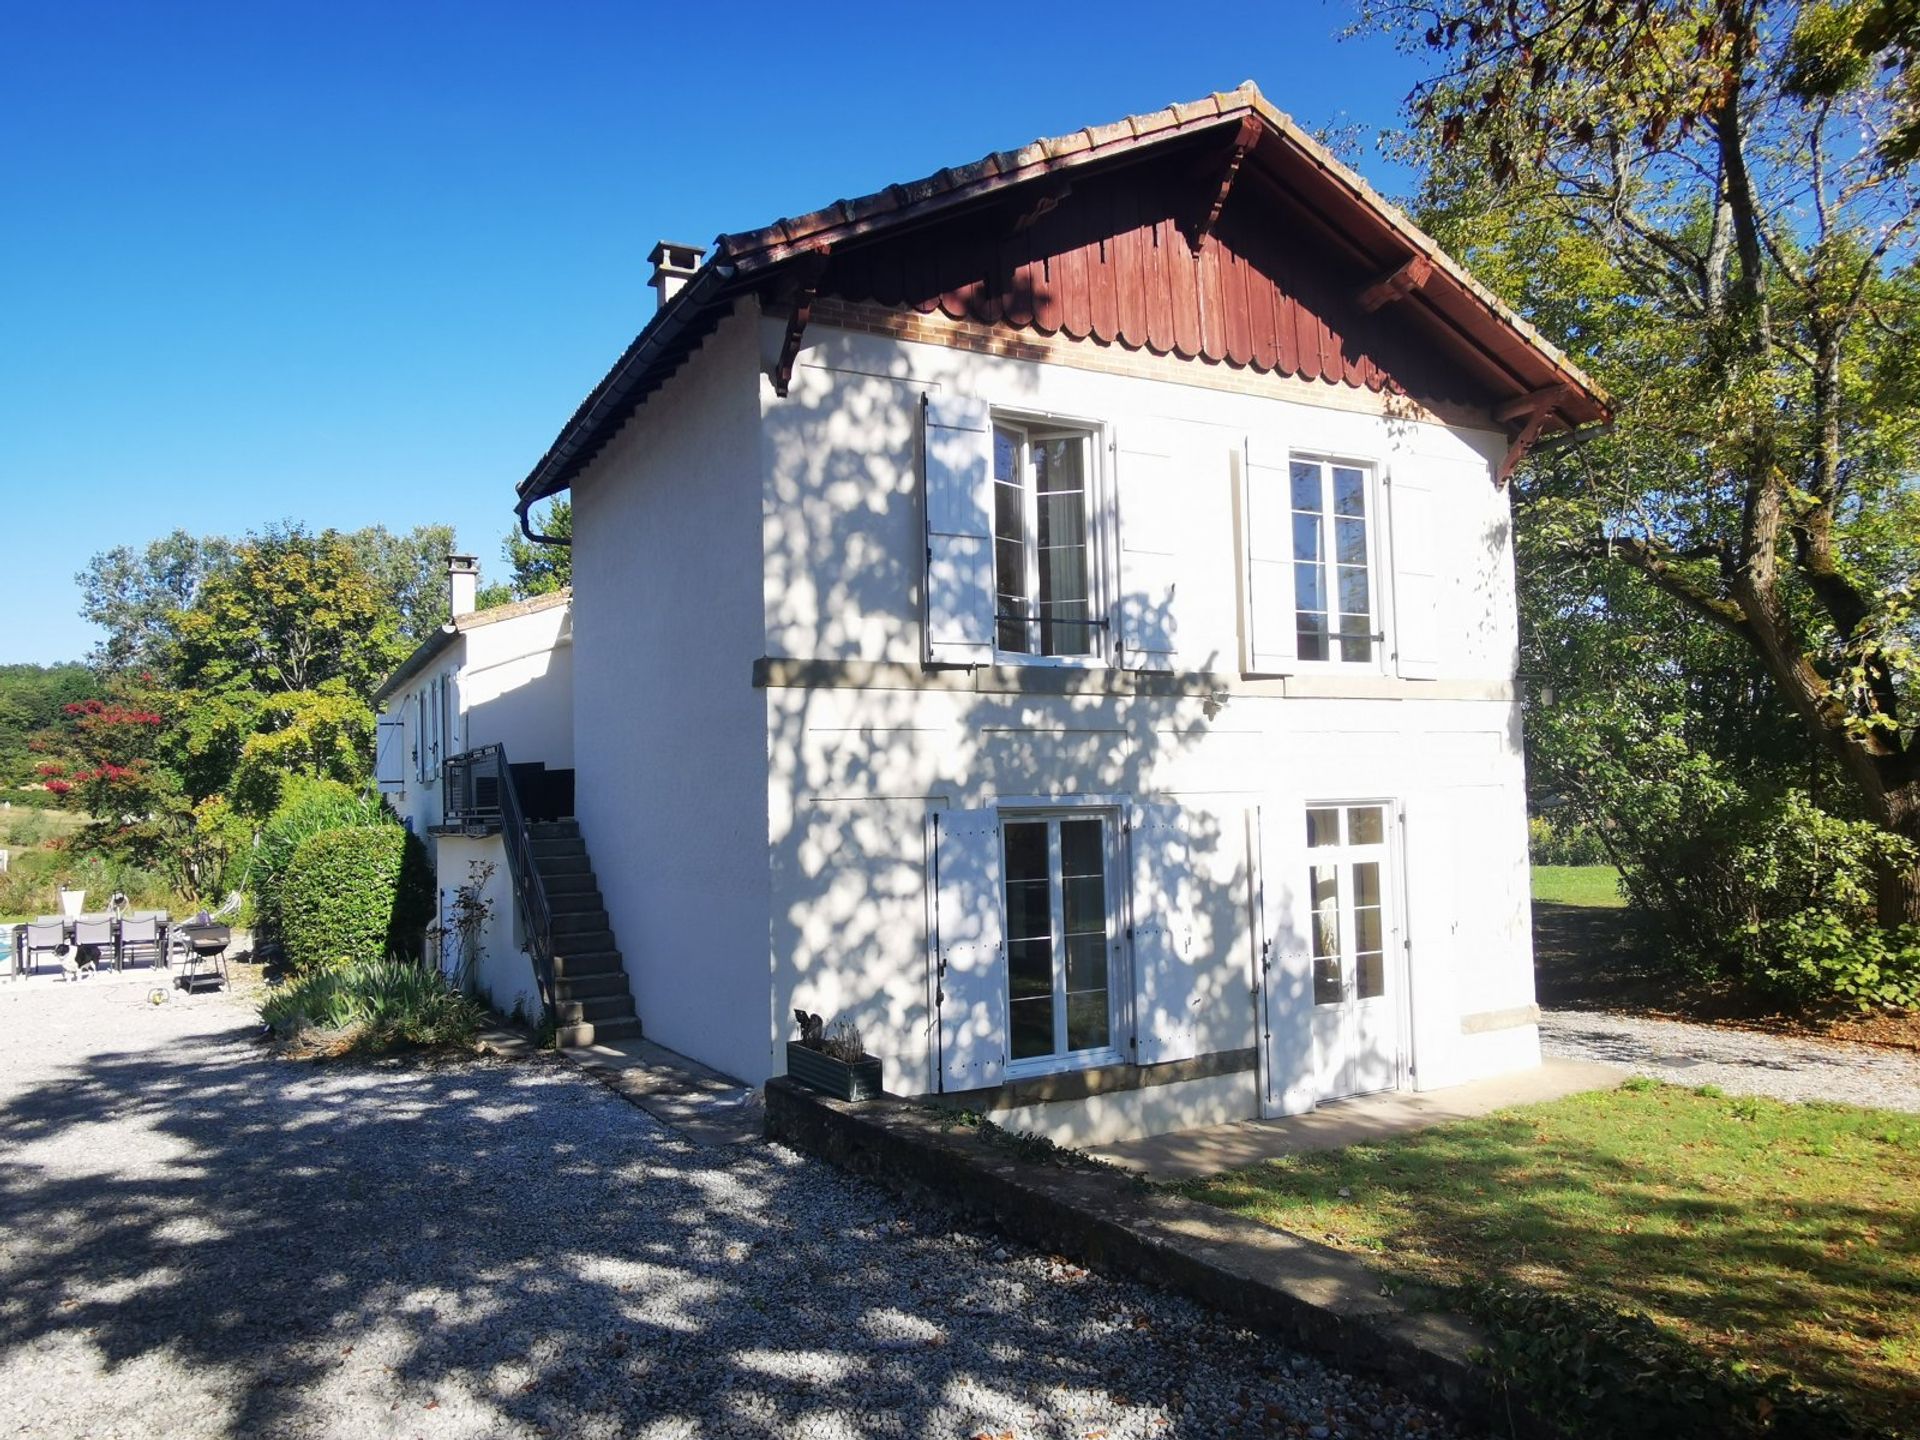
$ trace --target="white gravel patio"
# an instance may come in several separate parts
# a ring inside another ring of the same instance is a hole
[[[1453,1435],[1446,1422],[1369,1383],[1331,1372],[1187,1303],[1001,1244],[773,1146],[699,1149],[562,1061],[401,1061],[319,1068],[274,1059],[257,1044],[251,1008],[223,993],[148,1002],[152,978],[137,974],[66,985],[0,985],[0,1436],[975,1436],[1064,1437]]]

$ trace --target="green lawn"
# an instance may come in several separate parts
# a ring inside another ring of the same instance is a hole
[[[1721,1359],[1789,1373],[1882,1424],[1911,1423],[1920,1402],[1920,1114],[1730,1098],[1645,1081],[1627,1088],[1509,1110],[1375,1144],[1291,1157],[1182,1186],[1195,1197],[1290,1231],[1366,1254],[1385,1269],[1416,1279],[1449,1283],[1474,1278],[1572,1294],[1639,1311]]]
[[[1571,906],[1621,908],[1626,903],[1618,888],[1618,871],[1611,865],[1565,866],[1537,866],[1532,866],[1532,897],[1536,902]]]

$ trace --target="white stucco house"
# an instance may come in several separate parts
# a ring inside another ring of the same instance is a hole
[[[500,768],[509,765],[526,823],[552,830],[574,813],[572,600],[567,590],[484,609],[476,608],[478,568],[471,556],[450,556],[448,566],[450,620],[423,641],[377,690],[376,781],[389,806],[429,847],[437,879],[444,965],[456,964],[451,919],[455,895],[481,872],[489,873],[481,892],[493,911],[480,947],[479,984],[502,1011],[538,1012],[544,1002],[518,915],[513,866],[499,812]]]
[[[572,492],[575,811],[647,1036],[754,1083],[781,1072],[795,1007],[858,1022],[892,1092],[951,1097],[1015,1127],[1078,1143],[1308,1108],[1362,1092],[1439,1087],[1537,1064],[1508,474],[1532,443],[1555,443],[1607,418],[1607,400],[1580,372],[1250,86],[986,158],[700,248],[663,243],[654,253],[660,308],[519,487],[519,507]]]

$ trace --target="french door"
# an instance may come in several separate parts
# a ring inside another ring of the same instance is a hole
[[[1306,811],[1306,897],[1308,912],[1315,1089],[1321,1101],[1397,1088],[1400,1080],[1402,1050],[1400,1024],[1402,974],[1387,806],[1374,804],[1312,805]]]

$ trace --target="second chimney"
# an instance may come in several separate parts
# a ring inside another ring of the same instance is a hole
[[[650,283],[657,293],[657,309],[663,308],[687,283],[700,268],[703,247],[683,244],[662,240],[654,246],[648,257],[653,269]]]
[[[465,555],[448,555],[447,560],[448,586],[450,616],[455,619],[475,611],[479,570],[476,557]]]

